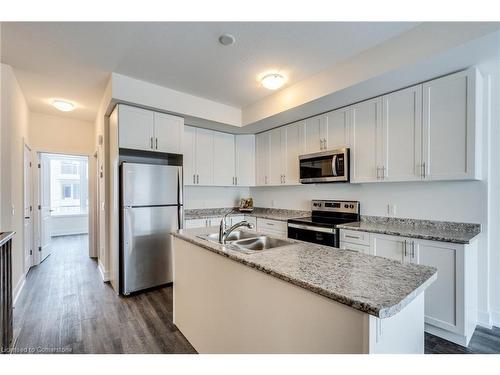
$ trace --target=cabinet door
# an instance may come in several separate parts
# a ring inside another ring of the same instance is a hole
[[[437,278],[425,291],[425,316],[426,322],[441,328],[455,332],[459,332],[463,331],[464,322],[463,275],[458,271],[463,269],[463,246],[449,243],[419,240],[415,240],[415,244],[418,264],[430,266],[437,268],[438,272]]]
[[[118,129],[119,147],[131,149],[152,151],[154,148],[154,112],[134,107],[123,105],[119,105],[118,111]]]
[[[389,259],[396,260],[402,262],[408,261],[407,253],[408,247],[408,242],[406,239],[394,236],[379,235],[375,234],[370,234],[370,250],[373,255],[384,257]]]
[[[349,147],[350,141],[349,137],[350,125],[350,112],[353,110],[350,108],[336,110],[326,114],[326,122],[325,131],[323,131],[323,136],[326,140],[325,144],[327,149],[336,149],[340,148]]]
[[[351,174],[353,182],[372,182],[378,180],[377,172],[381,165],[380,161],[382,148],[381,129],[381,97],[354,105],[352,113],[353,115],[351,142],[351,157],[352,165]]]
[[[256,148],[257,152],[256,156],[257,162],[257,185],[268,185],[269,167],[270,141],[270,132],[265,132],[256,135]]]
[[[323,140],[321,135],[321,131],[324,127],[326,123],[326,115],[322,115],[311,118],[305,120],[305,153],[312,153],[321,151],[323,148]]]
[[[278,128],[270,131],[270,142],[269,171],[270,171],[268,180],[269,184],[274,185],[278,185],[282,183],[283,167],[282,137],[282,128]]]
[[[295,185],[299,184],[299,155],[304,154],[304,145],[303,140],[304,126],[304,122],[303,121],[288,125],[283,129],[284,139],[284,150],[282,150],[284,154],[284,184]]]
[[[219,186],[230,186],[235,185],[235,152],[234,135],[220,132],[213,132],[213,162],[214,166],[213,173],[213,184]]]
[[[196,128],[196,151],[195,155],[196,175],[196,181],[197,185],[213,185],[213,172],[214,164],[213,160],[214,150],[213,144],[214,136],[214,132],[206,129]]]
[[[256,168],[255,155],[255,135],[238,135],[235,137],[236,147],[236,184],[239,186],[255,186],[255,172]]]
[[[426,179],[437,180],[474,178],[475,168],[475,86],[476,70],[469,70],[451,75],[423,84],[423,157]]]
[[[184,185],[196,185],[196,168],[195,164],[196,156],[196,128],[185,125],[182,145],[184,177]]]
[[[155,112],[154,115],[154,134],[155,142],[154,147],[156,151],[167,153],[181,154],[181,150],[184,122],[183,118]]]
[[[421,112],[422,110],[422,85],[409,88],[392,93],[383,97],[382,120],[383,150],[382,148],[382,171],[379,173],[384,180],[395,181],[404,181],[419,180],[421,177],[421,150],[422,128]]]

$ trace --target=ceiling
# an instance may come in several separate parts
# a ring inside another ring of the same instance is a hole
[[[126,23],[122,22],[84,23],[47,22],[21,23],[2,23],[2,62],[12,66],[32,111],[65,115],[51,107],[50,103],[55,97],[77,103],[77,110],[66,115],[93,121],[110,73],[115,72],[236,107],[243,108],[273,93],[261,87],[258,81],[259,74],[271,70],[277,70],[289,77],[286,87],[413,28],[418,23],[388,22],[326,22],[322,23],[258,22],[227,23],[221,22],[170,22]],[[224,47],[217,43],[218,37],[225,32],[233,34],[237,40],[233,46]]]

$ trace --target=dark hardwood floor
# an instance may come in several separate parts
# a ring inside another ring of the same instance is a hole
[[[27,277],[26,284],[14,312],[14,333],[15,337],[14,352],[19,353],[176,353],[195,353],[194,349],[173,324],[172,319],[172,287],[166,287],[128,297],[118,297],[108,284],[102,282],[97,266],[97,262],[88,257],[88,236],[54,237],[52,254],[40,265],[31,269]]]
[[[42,264],[31,269],[28,275],[25,287],[14,311],[14,327],[15,343],[14,352],[19,353],[196,353],[194,349],[172,323],[172,287],[166,287],[127,297],[118,297],[108,284],[102,282],[95,260],[90,259],[87,254],[87,236],[56,237],[53,242],[53,252]],[[425,334],[425,353],[432,354],[500,353],[500,328],[488,329],[478,327],[467,349],[429,334]]]

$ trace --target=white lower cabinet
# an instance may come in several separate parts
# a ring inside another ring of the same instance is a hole
[[[257,218],[256,223],[257,232],[268,235],[283,238],[287,238],[287,223],[282,221],[266,219],[261,218]]]
[[[402,237],[371,233],[358,232],[361,237],[367,235],[370,239],[369,254],[376,255],[403,262],[431,266],[437,268],[438,278],[425,290],[425,330],[430,333],[463,346],[467,346],[475,329],[477,322],[477,241],[473,241],[469,244],[459,244]],[[359,244],[351,244],[341,240],[341,248],[360,251],[355,247],[364,246]],[[345,239],[345,233],[353,233],[353,231],[341,230],[341,239]]]

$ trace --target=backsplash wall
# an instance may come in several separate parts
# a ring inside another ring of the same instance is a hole
[[[215,208],[234,207],[238,205],[240,198],[247,197],[250,195],[248,187],[223,187],[185,186],[184,191],[184,207],[188,209],[197,208]]]

